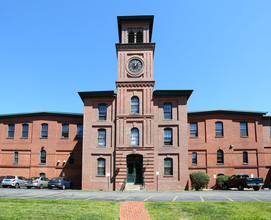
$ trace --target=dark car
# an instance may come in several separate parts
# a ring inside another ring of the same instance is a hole
[[[1,182],[2,184],[2,180],[6,177],[4,176],[0,176],[0,189],[2,187]]]
[[[71,182],[68,178],[64,177],[55,177],[51,179],[50,179],[48,183],[48,188],[50,189],[55,188],[64,189],[62,190],[66,189],[71,188]]]

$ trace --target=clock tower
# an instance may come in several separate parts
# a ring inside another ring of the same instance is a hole
[[[116,83],[117,91],[116,135],[115,162],[116,173],[115,177],[116,189],[121,189],[125,181],[129,184],[144,184],[153,183],[153,128],[153,120],[154,116],[153,109],[153,90],[154,86],[153,73],[153,60],[155,44],[151,42],[153,22],[154,16],[150,15],[142,16],[119,16],[118,21],[119,43],[116,44],[118,63],[117,79]]]

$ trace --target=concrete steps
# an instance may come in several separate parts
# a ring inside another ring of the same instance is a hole
[[[124,191],[127,191],[125,192],[130,191],[130,192],[133,191],[144,191],[145,190],[143,186],[144,185],[131,183],[126,183]]]

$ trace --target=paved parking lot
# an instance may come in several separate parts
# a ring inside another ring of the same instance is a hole
[[[242,191],[232,190],[224,190],[202,191],[194,192],[196,191],[172,192],[116,192],[94,191],[71,190],[45,189],[29,189],[23,188],[19,189],[9,188],[0,188],[0,197],[9,198],[41,199],[59,199],[82,200],[95,200],[114,201],[118,202],[125,201],[134,201],[155,202],[159,201],[176,202],[184,201],[219,202],[247,201],[266,201],[271,202],[271,190],[261,190],[257,191],[247,190]]]

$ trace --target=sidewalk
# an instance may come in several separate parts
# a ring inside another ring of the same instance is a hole
[[[119,219],[122,220],[144,220],[152,220],[145,207],[143,202],[137,202],[131,201],[133,202],[121,202],[119,215]]]

